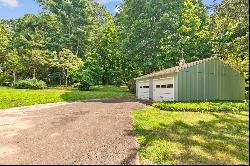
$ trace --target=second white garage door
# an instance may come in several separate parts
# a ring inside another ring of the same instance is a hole
[[[154,80],[154,100],[157,101],[174,101],[174,83],[173,78],[167,78],[169,79],[164,79]]]
[[[143,99],[149,99],[149,81],[145,81],[143,82],[139,82],[138,85],[138,98]]]

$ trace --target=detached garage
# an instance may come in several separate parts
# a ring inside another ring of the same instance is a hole
[[[139,99],[150,99],[156,101],[183,101],[206,100],[244,100],[244,77],[236,70],[225,64],[218,58],[211,58],[180,65],[175,67],[156,72],[136,78],[136,94]]]

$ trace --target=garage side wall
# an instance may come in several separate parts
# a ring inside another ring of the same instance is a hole
[[[237,71],[230,67],[226,65],[220,60],[211,60],[201,64],[195,65],[186,69],[182,70],[177,73],[178,91],[176,95],[179,101],[183,101],[204,100],[244,100],[244,77]]]
[[[138,93],[139,89],[138,80],[136,80],[136,96],[138,99]]]

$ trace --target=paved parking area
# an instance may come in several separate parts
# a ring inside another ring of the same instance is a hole
[[[10,109],[0,110],[0,164],[138,164],[137,147],[135,137],[132,128],[132,112],[145,107],[145,104],[132,99],[111,99],[107,100],[95,100],[82,102],[60,103],[40,105]]]

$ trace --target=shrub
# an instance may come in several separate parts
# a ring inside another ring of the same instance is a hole
[[[13,82],[3,82],[2,84],[3,86],[12,87],[13,86]]]
[[[116,86],[118,87],[122,86],[123,82],[121,78],[118,78],[116,82],[115,83]]]
[[[15,88],[20,89],[43,89],[47,87],[46,83],[43,81],[35,79],[24,79],[26,80],[22,80],[17,82],[16,81]]]
[[[186,102],[172,102],[166,103],[168,102],[155,103],[154,102],[153,107],[163,110],[170,111],[174,111],[193,112],[234,112],[247,111],[248,109],[248,103],[244,102],[232,102],[227,101],[223,102],[192,102],[194,103]]]
[[[81,81],[78,87],[79,90],[82,91],[89,91],[90,89],[90,84],[85,80],[83,81]]]
[[[134,94],[136,93],[136,81],[134,79],[130,79],[128,82],[128,88],[131,93]]]
[[[80,83],[78,82],[79,83],[74,83],[73,86],[75,88],[79,88]]]

